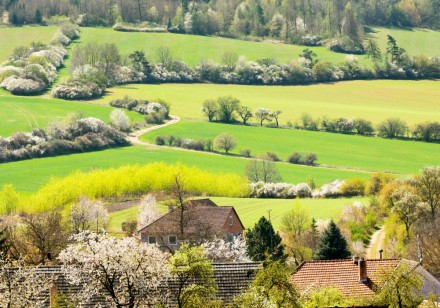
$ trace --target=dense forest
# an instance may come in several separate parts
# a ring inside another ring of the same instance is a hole
[[[111,26],[119,22],[133,23],[144,22],[151,25],[166,27],[169,31],[207,35],[218,35],[234,37],[268,37],[289,42],[297,42],[307,35],[318,35],[323,37],[348,36],[354,41],[362,40],[365,25],[416,27],[440,29],[440,0],[241,0],[96,0],[0,0],[0,13],[7,10],[10,23],[18,25],[43,22],[61,16],[66,16],[83,26]]]

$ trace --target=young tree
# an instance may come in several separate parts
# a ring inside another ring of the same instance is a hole
[[[279,126],[279,117],[282,112],[281,110],[277,110],[273,112],[270,115],[271,118],[275,119],[276,125],[278,128]]]
[[[264,121],[270,121],[271,119],[271,114],[269,110],[265,108],[260,108],[255,111],[255,118],[259,120],[260,126],[262,126]]]
[[[382,275],[380,292],[376,296],[374,300],[374,304],[381,306],[385,305],[391,307],[401,308],[408,307],[418,307],[423,299],[422,289],[423,283],[422,281],[415,271],[414,265],[406,264],[408,263],[401,262],[398,267],[389,272],[379,273]]]
[[[220,121],[226,123],[230,123],[235,121],[234,114],[234,112],[238,109],[240,105],[240,101],[238,99],[231,96],[223,96],[225,97],[220,97],[217,99],[218,107],[218,116]]]
[[[82,283],[82,291],[78,295],[78,302],[84,303],[94,296],[102,296],[111,305],[119,308],[126,307],[131,308],[149,306],[158,304],[161,298],[158,287],[165,283],[170,276],[169,268],[165,265],[167,257],[156,246],[141,242],[134,238],[126,238],[118,239],[101,234],[83,232],[74,236],[75,243],[71,244],[59,254],[59,259],[63,265],[64,274],[69,282],[73,284]]]
[[[151,72],[151,66],[145,55],[144,51],[137,50],[127,56],[131,62],[133,68],[137,71],[142,73],[147,77]]]
[[[415,177],[415,181],[413,183],[416,189],[417,194],[425,204],[427,204],[430,210],[430,214],[433,219],[437,217],[440,206],[440,166],[435,167],[428,167],[423,169],[421,174]]]
[[[105,228],[108,222],[108,212],[102,203],[98,201],[94,202],[86,197],[82,196],[79,200],[79,202],[71,206],[69,215],[73,228],[76,232],[83,230],[89,230],[94,229],[94,231],[98,233],[101,229]]]
[[[407,127],[406,123],[401,120],[397,118],[389,118],[379,124],[378,129],[380,137],[381,136],[389,138],[395,138],[403,136],[406,132],[408,128]]]
[[[402,60],[402,55],[406,52],[405,49],[401,48],[398,46],[396,41],[391,35],[387,35],[387,44],[386,53],[391,56],[391,62],[395,62],[398,63]]]
[[[261,181],[265,183],[274,183],[281,182],[282,178],[278,171],[274,162],[263,160],[252,159],[246,166],[245,171],[246,175],[250,181],[255,183]]]
[[[201,112],[207,117],[209,122],[212,122],[218,114],[218,104],[216,100],[210,99],[209,100],[205,100],[205,101],[202,106]]]
[[[142,228],[148,225],[160,217],[160,212],[156,202],[156,198],[153,195],[149,194],[147,196],[143,197],[140,203],[139,215],[137,220],[138,228]]]
[[[234,71],[235,68],[238,60],[238,56],[236,53],[232,52],[225,52],[222,56],[222,64],[226,66],[227,70],[230,72]]]
[[[351,254],[348,248],[347,241],[342,235],[340,230],[335,223],[331,220],[327,228],[321,236],[317,246],[317,251],[313,259],[323,260],[342,259],[349,258]]]
[[[279,234],[275,232],[272,225],[270,221],[263,216],[259,220],[255,225],[253,229],[248,229],[245,234],[247,248],[247,252],[250,258],[255,261],[263,261],[269,258],[272,260],[279,260],[284,261],[286,257],[284,253],[284,245],[281,244],[281,238]]]
[[[365,46],[365,50],[368,58],[370,58],[373,62],[376,67],[382,60],[382,54],[380,49],[377,45],[375,41],[371,40],[367,40]]]
[[[310,68],[312,68],[318,61],[317,54],[313,51],[308,48],[307,48],[303,50],[302,54],[298,55],[302,58],[306,59],[309,65],[307,66]]]
[[[199,246],[195,246],[191,247],[187,244],[182,244],[179,250],[171,257],[170,262],[171,273],[176,281],[177,289],[175,296],[178,308],[189,307],[188,303],[195,297],[198,298],[203,298],[207,300],[212,300],[217,288],[214,277],[213,267],[207,258],[204,249]]]
[[[216,147],[219,149],[225,150],[226,154],[228,154],[228,152],[236,147],[236,142],[234,137],[226,133],[222,133],[215,138],[214,142]]]
[[[157,49],[156,53],[159,63],[160,63],[166,68],[171,68],[173,61],[173,57],[169,48],[164,46],[162,46]]]
[[[286,307],[300,307],[298,300],[299,296],[290,280],[292,269],[285,264],[279,261],[270,261],[266,266],[257,273],[255,279],[252,283],[251,288],[259,289],[266,299],[279,308]]]
[[[253,116],[251,108],[247,106],[240,106],[237,110],[237,112],[242,119],[243,120],[243,124],[246,125],[248,120]]]
[[[404,223],[406,229],[407,237],[408,239],[410,236],[410,227],[421,217],[422,203],[420,198],[407,187],[402,187],[393,192],[391,197],[393,206],[393,210],[397,215],[400,220]]]

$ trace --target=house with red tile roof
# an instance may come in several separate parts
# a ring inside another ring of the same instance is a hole
[[[336,288],[346,297],[369,300],[374,298],[376,290],[380,289],[385,277],[401,265],[405,265],[417,274],[422,279],[423,283],[422,292],[424,296],[428,297],[430,293],[435,294],[440,298],[440,281],[432,275],[417,262],[403,259],[373,259],[367,260],[356,258],[351,259],[333,260],[318,260],[306,261],[301,264],[291,276],[292,283],[297,287],[300,292],[309,292],[315,289],[326,288]]]
[[[173,208],[166,214],[138,231],[142,241],[158,244],[161,249],[173,251],[179,248],[181,242],[188,242],[198,244],[215,237],[220,237],[230,241],[237,237],[242,235],[245,228],[235,210],[232,206],[218,206],[209,199],[197,199],[185,202],[183,206],[183,210],[179,207]]]

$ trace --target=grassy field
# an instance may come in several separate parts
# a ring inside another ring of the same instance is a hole
[[[13,51],[16,47],[23,46],[29,46],[33,42],[38,42],[49,43],[58,28],[57,26],[47,26],[43,27],[39,26],[27,26],[23,27],[0,28],[0,37],[3,43],[0,48],[0,63],[6,60],[11,56]]]
[[[234,198],[226,198],[214,197],[210,199],[220,206],[234,206],[245,228],[252,228],[262,215],[268,217],[267,210],[271,209],[271,220],[275,229],[279,230],[281,226],[281,219],[284,214],[292,209],[297,200],[287,199],[272,199]],[[348,204],[358,201],[364,203],[368,202],[366,198],[342,198],[338,199],[301,199],[299,202],[306,210],[310,216],[316,219],[335,219],[339,218],[343,207]],[[136,219],[139,209],[138,205],[130,208],[110,214],[109,231],[113,233],[121,233],[121,226],[122,222]],[[165,206],[160,209],[165,213],[167,210]]]
[[[396,39],[398,46],[404,48],[410,55],[440,56],[440,31],[436,31],[427,29],[406,29],[390,28],[376,27],[372,28],[372,32],[366,34],[366,38],[372,38],[376,40],[383,53],[386,49],[387,35],[391,35]]]
[[[70,113],[76,112],[80,112],[87,116],[96,117],[108,122],[110,113],[115,108],[82,102],[75,102],[37,97],[2,96],[0,91],[0,136],[8,136],[17,131],[29,131],[33,128],[38,127],[43,128],[47,126],[51,121],[63,119]],[[126,112],[132,122],[143,122],[143,116],[135,112]]]
[[[319,84],[307,86],[253,86],[231,85],[195,84],[129,85],[107,89],[110,94],[96,102],[107,103],[112,100],[127,95],[139,99],[152,99],[161,98],[171,103],[171,113],[188,118],[203,118],[200,110],[204,100],[229,95],[239,98],[242,104],[250,106],[254,110],[261,107],[282,111],[280,118],[281,123],[285,124],[288,120],[297,121],[305,111],[315,117],[326,115],[332,117],[362,117],[370,120],[375,124],[389,117],[398,117],[410,124],[431,120],[438,120],[440,116],[440,83],[436,81],[411,81],[382,80],[378,81],[360,81],[340,82],[332,84]]]
[[[150,60],[157,63],[156,50],[163,45],[169,47],[174,58],[180,59],[192,66],[196,65],[203,59],[211,59],[220,63],[222,55],[226,52],[233,52],[240,56],[243,55],[249,60],[254,60],[264,58],[275,58],[281,63],[286,63],[291,60],[297,60],[303,49],[308,48],[303,46],[262,42],[252,42],[225,38],[163,33],[117,32],[109,28],[81,28],[81,32],[80,39],[72,45],[94,42],[107,43],[116,43],[122,55],[127,55],[135,50],[143,50]],[[317,53],[319,59],[331,61],[336,63],[344,60],[346,55],[329,51],[324,47],[308,47]],[[366,63],[371,62],[364,56],[359,56],[360,61]]]
[[[295,152],[305,153],[310,152],[316,153],[318,157],[318,163],[335,166],[355,168],[374,171],[388,171],[400,173],[415,173],[426,165],[435,165],[440,164],[440,156],[432,153],[439,153],[440,145],[413,141],[392,140],[388,139],[319,132],[237,125],[233,125],[195,121],[185,121],[145,134],[141,138],[153,144],[156,136],[172,135],[192,139],[213,139],[221,133],[226,132],[236,138],[237,148],[231,153],[239,153],[243,149],[250,149],[252,155],[259,156],[269,151],[277,154],[282,160],[286,160],[287,156]]]
[[[143,164],[160,161],[171,164],[179,162],[189,166],[195,166],[208,171],[222,173],[231,173],[243,175],[245,166],[249,161],[245,159],[215,155],[199,152],[189,152],[171,149],[153,149],[140,146],[131,146],[94,152],[28,160],[24,161],[0,164],[0,187],[8,183],[13,184],[18,191],[30,193],[35,191],[53,177],[63,177],[77,170],[86,171],[95,168],[104,168],[115,167],[130,164]],[[299,166],[279,162],[278,168],[285,181],[293,183],[305,182],[310,175],[318,185],[324,184],[336,179],[359,177],[368,178],[370,173]]]

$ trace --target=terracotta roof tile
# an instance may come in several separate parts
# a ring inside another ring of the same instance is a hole
[[[291,280],[300,290],[306,290],[323,287],[333,287],[339,289],[344,296],[371,297],[374,293],[375,288],[379,286],[384,275],[396,267],[399,261],[396,259],[390,259],[376,260],[378,259],[367,260],[367,272],[368,282],[359,282],[359,266],[350,259],[344,259],[342,260],[316,260],[304,262],[299,266],[296,272],[292,275]]]

